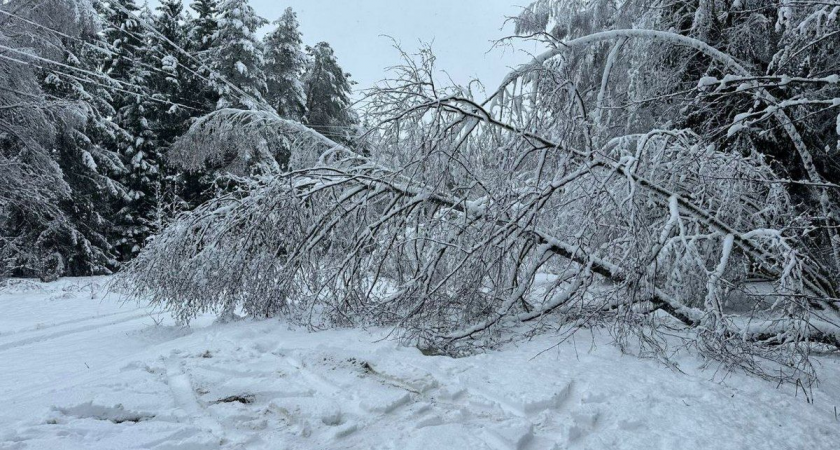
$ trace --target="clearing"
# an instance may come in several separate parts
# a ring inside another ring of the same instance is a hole
[[[840,441],[840,359],[817,357],[822,382],[807,393],[813,402],[807,403],[802,390],[704,366],[697,356],[677,355],[683,374],[652,361],[620,354],[606,332],[582,332],[559,346],[557,336],[543,336],[498,350],[462,359],[425,355],[386,338],[387,330],[338,330],[310,333],[277,320],[215,324],[212,317],[201,317],[188,329],[177,326],[165,315],[106,293],[107,278],[82,278],[47,284],[26,280],[11,280],[0,291],[0,449],[182,449],[459,449],[521,450],[530,449],[834,449]]]

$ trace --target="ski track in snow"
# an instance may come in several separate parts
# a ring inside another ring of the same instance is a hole
[[[102,323],[97,323],[83,326],[30,337],[11,342],[0,343],[0,352],[26,345],[58,339],[68,335],[90,331],[128,322],[143,318],[148,317],[148,313],[145,312],[141,314],[136,314],[123,318],[114,320],[114,319],[107,320]],[[75,321],[67,321],[71,324],[75,324],[79,322],[102,318],[101,317],[92,317]],[[58,325],[46,329],[60,327]],[[15,335],[25,332],[16,332]]]
[[[136,308],[130,310],[91,316],[53,323],[46,325],[39,325],[10,332],[6,334],[0,335],[3,338],[11,336],[13,337],[50,330],[68,325],[74,325],[94,320],[102,319],[117,316],[121,316],[145,310],[144,308]]]
[[[840,428],[831,411],[838,400],[840,365],[836,359],[821,360],[827,382],[814,390],[815,404],[807,404],[790,389],[733,373],[723,382],[711,382],[712,372],[691,371],[701,362],[689,355],[682,363],[689,375],[676,373],[653,362],[620,355],[603,336],[589,335],[595,348],[590,353],[566,344],[537,358],[533,357],[556,342],[549,335],[499,351],[459,359],[422,355],[418,350],[379,340],[385,331],[336,330],[316,333],[293,329],[279,321],[244,321],[223,325],[211,324],[213,318],[201,318],[190,333],[165,324],[157,327],[138,319],[137,310],[119,311],[75,312],[76,317],[31,317],[31,323],[47,320],[54,324],[40,329],[25,328],[6,337],[3,363],[15,371],[0,371],[0,386],[6,386],[11,405],[0,413],[0,449],[133,449],[166,450],[267,449],[482,450],[640,449],[833,449],[840,438]],[[44,355],[98,353],[106,353],[90,371],[43,364]],[[32,291],[17,316],[46,307],[50,292]],[[48,377],[38,384],[24,377],[28,373]],[[0,304],[10,296],[0,292]]]

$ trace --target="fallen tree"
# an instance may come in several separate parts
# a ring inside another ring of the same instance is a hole
[[[801,370],[812,342],[837,347],[837,301],[831,297],[834,287],[810,261],[799,259],[790,239],[774,229],[773,218],[756,215],[756,203],[773,199],[783,211],[785,195],[767,190],[767,184],[744,182],[724,188],[738,199],[716,202],[714,215],[694,202],[708,202],[723,194],[713,189],[708,198],[691,194],[690,186],[662,186],[663,177],[650,178],[663,164],[694,163],[702,156],[707,171],[749,170],[748,181],[767,167],[693,144],[694,136],[667,132],[638,137],[657,149],[655,166],[645,159],[617,161],[591,155],[583,163],[564,157],[567,166],[526,189],[495,190],[479,177],[469,180],[473,190],[455,195],[460,189],[426,177],[445,176],[439,165],[413,174],[406,171],[420,160],[393,171],[296,123],[277,118],[274,125],[295,139],[299,151],[319,157],[302,168],[256,183],[248,190],[218,198],[183,218],[156,239],[125,275],[128,286],[164,305],[185,321],[206,310],[232,311],[238,307],[253,316],[285,315],[316,327],[343,325],[397,325],[405,338],[458,354],[476,343],[491,344],[504,328],[559,317],[562,323],[586,323],[594,320],[633,323],[660,310],[696,332],[696,343],[722,360],[737,346],[740,357],[732,359],[766,375],[766,368],[744,354],[761,355]],[[760,272],[771,290],[740,300],[751,308],[750,314],[731,313],[725,306],[727,293],[742,289]],[[205,119],[229,123],[241,117],[267,113],[224,111]],[[597,229],[606,217],[628,228],[621,235]],[[748,231],[738,230],[719,217],[724,213],[734,222],[750,220]],[[576,210],[571,217],[551,217],[560,206]],[[536,277],[552,274],[549,285],[538,286]],[[569,233],[569,224],[576,224],[590,232]],[[535,154],[535,160],[546,160],[546,152]],[[534,164],[532,175],[546,170]],[[618,208],[602,206],[614,200]]]
[[[829,235],[824,246],[832,248],[828,216],[801,215],[787,188],[787,180],[760,151],[721,146],[691,130],[665,126],[638,132],[616,132],[608,116],[588,109],[589,102],[561,67],[549,67],[550,59],[584,43],[652,37],[706,51],[742,77],[751,76],[737,61],[699,41],[670,34],[617,30],[571,41],[512,74],[486,103],[477,102],[467,87],[443,87],[435,81],[431,54],[409,61],[369,96],[367,117],[377,125],[368,133],[364,155],[271,112],[221,110],[197,121],[190,133],[248,134],[251,129],[263,148],[291,147],[290,172],[242,181],[240,190],[213,200],[181,218],[161,234],[122,275],[126,288],[167,308],[185,322],[206,310],[231,315],[239,309],[255,317],[283,315],[312,327],[392,325],[404,340],[455,355],[496,343],[517,332],[601,324],[613,331],[620,345],[667,360],[670,334],[722,363],[786,381],[813,380],[809,357],[814,348],[840,350],[840,298],[832,259],[814,257],[813,244],[802,230],[819,230]],[[190,155],[190,165],[213,155],[213,136],[188,136],[176,144],[176,153]],[[796,130],[785,125],[791,120],[781,109],[768,109],[749,119],[755,126],[775,116],[799,149]],[[817,175],[807,185],[825,198],[824,207],[833,208],[832,184]],[[610,51],[600,86],[606,85],[621,46]],[[603,91],[594,99],[599,111],[608,103]],[[763,102],[774,103],[769,93],[756,89]]]

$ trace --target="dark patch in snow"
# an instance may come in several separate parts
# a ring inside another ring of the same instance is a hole
[[[365,373],[370,374],[378,374],[373,368],[367,361],[359,360],[351,357],[346,360],[353,366],[359,366]]]
[[[243,394],[241,395],[235,395],[223,398],[215,401],[214,404],[225,403],[232,403],[236,402],[244,404],[250,404],[254,402],[255,396],[251,394]]]
[[[418,350],[425,356],[451,356],[439,348],[431,347],[418,347]]]

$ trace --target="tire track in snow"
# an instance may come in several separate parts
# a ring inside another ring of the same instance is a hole
[[[115,325],[120,324],[147,317],[149,313],[141,313],[124,318],[101,323],[93,324],[47,334],[40,335],[5,343],[0,345],[0,352],[16,348],[27,345],[49,341],[70,335],[91,331]]]

